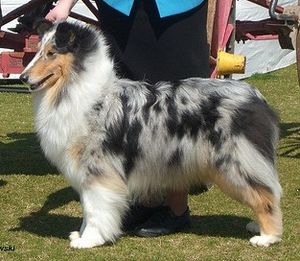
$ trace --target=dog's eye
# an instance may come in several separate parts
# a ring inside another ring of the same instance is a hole
[[[56,53],[52,51],[48,51],[46,55],[48,56],[46,57],[53,57]]]

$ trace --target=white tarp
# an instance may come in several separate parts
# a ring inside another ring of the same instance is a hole
[[[241,41],[241,43],[235,43],[235,53],[245,55],[247,60],[246,65],[246,69],[245,74],[239,75],[234,75],[234,78],[237,79],[248,77],[256,73],[264,73],[283,68],[291,64],[295,63],[296,59],[295,51],[285,49],[281,49],[278,40],[265,40],[263,41],[246,41],[244,45]],[[238,0],[236,4],[237,9],[236,16],[236,20],[250,20],[254,21],[269,18],[268,9],[261,7],[246,0]],[[278,4],[282,6],[292,5],[298,2],[298,0],[279,0]]]
[[[295,62],[295,51],[281,49],[277,40],[269,40],[267,41],[246,41],[246,43],[236,43],[235,49],[235,53],[245,55],[247,58],[246,72],[242,75],[234,75],[234,78],[238,79],[247,77],[255,73],[264,73],[285,67]],[[268,10],[257,5],[251,3],[246,0],[237,0],[237,12],[236,10],[237,20],[259,20],[268,18]],[[1,0],[2,14],[4,15],[22,4],[29,2],[26,0]],[[81,1],[79,1],[74,8],[75,11],[88,16],[93,16]],[[297,0],[279,0],[277,4],[284,6],[293,4],[297,2]],[[13,21],[1,28],[4,29],[15,26],[16,21]]]

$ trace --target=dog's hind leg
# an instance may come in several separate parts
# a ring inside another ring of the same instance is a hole
[[[274,196],[274,194],[267,188],[259,186],[251,186],[248,191],[247,195],[248,199],[247,202],[256,214],[258,220],[259,226],[260,235],[255,236],[250,239],[251,244],[255,246],[264,246],[266,247],[274,243],[281,241],[282,229],[282,216],[280,208],[280,200]],[[251,223],[246,226],[250,227],[254,228]]]
[[[82,227],[82,232],[76,234],[72,233],[70,239],[71,239],[70,246],[74,248],[89,248],[105,244],[107,242],[113,242],[122,234],[121,227],[122,218],[128,207],[127,188],[122,179],[116,175],[111,176],[105,175],[101,176],[97,176],[91,177],[88,183],[83,186],[81,193],[81,202],[83,210],[84,219]]]
[[[252,237],[250,240],[251,244],[257,246],[264,246],[266,247],[274,243],[281,241],[282,229],[282,219],[281,212],[279,204],[280,199],[278,198],[272,193],[270,188],[260,185],[252,183],[245,182],[245,186],[240,186],[224,177],[222,172],[222,176],[217,178],[215,182],[221,189],[224,193],[241,202],[249,206],[253,210],[257,217],[259,226],[252,222],[247,225],[247,230],[251,229],[251,232],[260,232],[260,235]]]
[[[274,165],[272,161],[264,157],[252,146],[247,143],[247,146],[243,146],[241,150],[232,151],[231,157],[217,166],[218,174],[216,174],[214,182],[219,186],[222,191],[237,200],[249,206],[255,213],[258,219],[259,227],[252,222],[246,226],[253,232],[260,232],[260,235],[252,237],[250,241],[252,245],[263,246],[268,246],[281,240],[282,230],[282,219],[280,205],[281,187],[279,183]],[[243,142],[239,142],[237,146],[239,146]]]

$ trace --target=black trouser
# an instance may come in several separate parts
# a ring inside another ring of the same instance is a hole
[[[202,5],[182,14],[161,18],[160,17],[154,0],[136,0],[129,17],[117,11],[100,0],[97,3],[100,13],[101,20],[100,22],[101,28],[108,38],[111,46],[111,52],[117,62],[116,67],[120,76],[136,80],[146,80],[152,84],[158,81],[177,80],[192,77],[208,77],[209,74],[208,51],[206,28],[207,1]]]

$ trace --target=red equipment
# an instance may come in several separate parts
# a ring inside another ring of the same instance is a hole
[[[217,71],[216,67],[219,50],[223,50],[234,54],[234,41],[278,39],[282,47],[291,49],[293,47],[289,38],[289,33],[296,28],[297,32],[296,45],[297,61],[300,61],[300,37],[298,33],[298,24],[299,20],[298,15],[299,11],[298,6],[289,8],[283,8],[277,5],[278,0],[248,0],[248,1],[269,9],[270,17],[269,19],[254,22],[250,21],[236,21],[235,16],[235,6],[236,0],[209,0],[208,21],[208,42],[211,46],[210,55],[211,77],[217,77]],[[14,50],[0,53],[0,73],[5,77],[9,77],[10,74],[18,74],[22,72],[25,67],[34,55],[38,41],[38,36],[31,31],[25,29],[16,34],[11,32],[0,30],[0,44],[0,48],[8,48]],[[51,0],[32,0],[3,16],[1,15],[1,1],[0,4],[0,29],[2,25],[6,24],[13,20],[22,16],[42,5],[48,4],[52,5],[55,1]],[[99,25],[99,16],[96,7],[88,0],[82,0],[87,7],[94,15],[97,20],[72,12],[70,16],[88,23]],[[298,63],[298,77],[300,80],[300,63]],[[289,13],[284,12],[288,9]]]

